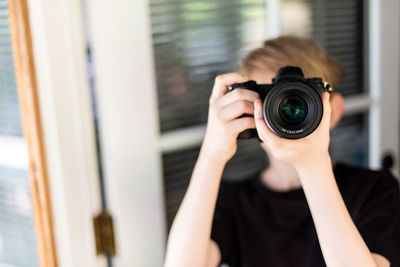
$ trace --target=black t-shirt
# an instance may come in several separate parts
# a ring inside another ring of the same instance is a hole
[[[270,189],[263,185],[258,172],[241,182],[222,182],[220,188],[214,216],[211,238],[218,244],[221,252],[221,266],[239,267],[259,267],[263,266],[282,267],[292,267],[296,266],[315,267],[326,266],[320,248],[316,231],[304,193],[301,188],[283,192],[278,192]],[[392,266],[400,267],[400,202],[399,185],[396,179],[387,172],[368,170],[337,163],[334,168],[335,177],[345,203],[354,222],[371,252],[377,253],[384,256],[390,261]]]

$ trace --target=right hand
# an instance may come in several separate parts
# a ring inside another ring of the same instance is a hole
[[[220,75],[216,77],[211,96],[209,100],[209,109],[207,127],[202,147],[202,151],[213,158],[217,158],[226,162],[235,154],[237,147],[237,138],[240,133],[247,129],[256,128],[255,124],[254,117],[247,117],[237,118],[244,114],[254,115],[254,111],[253,100],[260,98],[259,94],[253,91],[245,89],[236,89],[231,92],[226,94],[227,86],[236,83],[241,83],[247,81],[247,77],[238,73],[227,73],[229,74]]]

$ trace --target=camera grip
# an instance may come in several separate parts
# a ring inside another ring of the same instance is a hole
[[[237,139],[246,140],[244,139],[249,139],[253,138],[258,137],[257,131],[254,129],[248,129],[244,131],[239,134]]]
[[[250,90],[256,92],[260,94],[260,90],[258,90],[257,83],[253,80],[251,80],[246,82],[242,83],[233,84],[227,87],[227,92],[230,92],[237,88],[240,88]],[[239,134],[237,139],[246,139],[257,138],[260,140],[258,137],[258,133],[257,133],[256,129],[247,129],[245,130]],[[268,85],[261,85],[260,88],[269,90],[270,86]],[[240,116],[237,118],[248,117],[253,117],[252,115],[244,114]],[[263,97],[264,95],[267,92],[263,92]]]
[[[237,139],[249,139],[253,138],[258,137],[258,135],[256,129],[246,129],[239,134]],[[237,118],[249,117],[253,117],[253,116],[246,114],[240,116]]]

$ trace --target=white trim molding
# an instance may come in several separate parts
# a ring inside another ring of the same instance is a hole
[[[370,108],[372,102],[371,97],[367,94],[358,94],[356,95],[348,96],[344,98],[345,106],[344,114],[345,116],[364,112],[368,112]]]
[[[87,67],[86,47],[83,30],[81,0],[29,0],[30,19],[39,94],[39,98],[43,128],[50,187],[58,261],[60,267],[82,266],[89,267],[107,266],[105,259],[96,255],[92,217],[100,211],[101,205],[98,178],[93,119]]]
[[[116,267],[133,266],[162,266],[166,240],[166,224],[161,163],[161,155],[159,149],[159,126],[154,67],[153,60],[149,11],[148,1],[136,1],[116,0],[111,2],[104,0],[87,0],[88,29],[93,58],[100,132],[107,199],[109,209],[114,218],[117,254],[112,261]]]
[[[196,146],[201,145],[205,134],[206,129],[206,125],[197,125],[199,126],[188,127],[186,128],[169,131],[161,135],[160,146],[160,150],[162,153],[166,153],[188,148]]]
[[[400,4],[398,0],[369,0],[369,81],[372,104],[370,112],[369,126],[369,163],[371,168],[380,168],[382,157],[385,153],[389,153],[393,155],[395,160],[394,172],[398,174],[399,168],[398,164],[399,160],[399,124],[400,112],[399,108],[400,92],[400,82],[399,78],[400,68]]]

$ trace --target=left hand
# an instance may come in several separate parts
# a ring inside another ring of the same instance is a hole
[[[260,138],[266,145],[269,153],[271,153],[274,158],[284,161],[292,165],[296,169],[304,167],[311,167],[322,159],[329,158],[328,150],[330,138],[329,132],[330,130],[331,106],[329,101],[330,97],[329,93],[325,92],[322,96],[323,108],[323,117],[317,129],[312,133],[304,138],[296,139],[288,139],[280,137],[272,132],[268,127],[263,119],[262,104],[260,99],[254,100],[254,117],[258,134]]]

